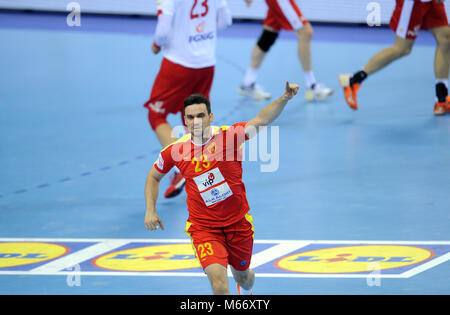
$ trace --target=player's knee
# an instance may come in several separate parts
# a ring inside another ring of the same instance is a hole
[[[246,273],[241,275],[240,278],[240,282],[239,282],[244,289],[248,290],[253,286],[255,278],[254,273],[252,270],[248,270],[250,271]]]
[[[314,34],[314,31],[310,23],[306,23],[302,28],[297,31],[296,32],[297,35],[300,41],[310,41],[312,38]]]
[[[445,27],[436,39],[438,44],[439,45],[445,47],[446,49],[450,49],[450,27],[446,28]]]
[[[408,46],[407,47],[403,47],[400,51],[400,54],[403,58],[403,56],[407,56],[407,55],[411,54],[412,50],[412,47]]]
[[[227,278],[225,279],[224,279],[221,277],[211,277],[210,281],[214,294],[219,295],[224,295],[229,294]]]
[[[396,46],[394,52],[395,53],[397,58],[400,58],[409,55],[412,51],[412,46],[407,45],[404,45],[400,46]]]
[[[251,288],[253,286],[255,278],[255,274],[253,270],[249,269],[245,271],[237,271],[236,269],[232,268],[233,275],[236,282],[243,288],[247,290]]]
[[[271,47],[275,42],[278,36],[278,32],[274,32],[264,29],[260,37],[257,42],[257,46],[264,52],[268,52]]]

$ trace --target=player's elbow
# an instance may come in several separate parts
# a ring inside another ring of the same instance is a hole
[[[259,133],[260,129],[268,125],[269,124],[268,120],[262,119],[258,118],[260,117],[256,117],[250,121],[249,122],[245,127],[245,132],[248,138],[250,139],[257,135]]]
[[[153,166],[149,172],[147,178],[147,182],[155,184],[159,184],[159,183],[164,175],[157,171],[155,167]]]
[[[265,127],[271,123],[271,120],[263,115],[258,115],[255,120],[255,125],[259,128]]]
[[[260,121],[255,125],[256,133],[258,133],[264,128],[270,125],[271,121],[265,119]]]

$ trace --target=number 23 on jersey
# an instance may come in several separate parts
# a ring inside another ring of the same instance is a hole
[[[209,255],[209,256],[214,254],[211,243],[207,242],[206,243],[198,245],[197,250],[198,248],[198,252],[200,259],[202,259]]]
[[[206,156],[205,155],[201,155],[201,161],[194,157],[192,159],[192,164],[196,165],[195,166],[195,172],[197,173],[207,169],[211,166],[211,163],[208,161]]]
[[[209,9],[208,4],[207,5],[208,0],[194,0],[194,3],[191,10],[190,17],[192,19],[200,18],[201,17],[205,17],[208,13]]]

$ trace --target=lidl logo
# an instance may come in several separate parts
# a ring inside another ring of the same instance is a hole
[[[58,244],[34,242],[5,242],[0,244],[0,268],[12,267],[26,265],[48,261],[62,256],[68,253],[70,249],[63,245]]]
[[[167,245],[159,245],[133,248],[116,251],[99,257],[93,260],[92,264],[97,267],[104,269],[119,271],[167,271],[200,268],[200,265],[190,244],[171,244]]]
[[[153,275],[163,275],[185,276],[186,274],[204,276],[204,272],[199,263],[189,239],[183,240],[146,239],[142,240],[118,239],[14,239],[2,238],[0,242],[0,274],[51,274],[56,275],[70,273],[74,265],[78,265],[80,275],[128,275],[132,272],[144,274],[149,271]],[[442,264],[450,262],[450,241],[416,241],[412,242],[390,241],[305,241],[255,240],[252,254],[258,257],[252,261],[252,269],[262,277],[275,277],[366,278],[375,275],[388,278],[409,278]],[[248,265],[249,261],[238,261],[243,265]],[[198,250],[199,257],[202,250]]]
[[[379,270],[383,270],[406,267],[424,262],[433,258],[435,254],[432,250],[420,247],[405,245],[354,245],[352,246],[345,246],[325,248],[301,252],[280,259],[275,262],[275,267],[288,271],[303,273],[309,273],[330,274],[368,272],[369,269],[373,271],[373,263],[377,264]]]

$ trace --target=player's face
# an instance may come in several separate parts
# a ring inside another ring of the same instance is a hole
[[[194,138],[200,138],[207,137],[210,136],[204,133],[209,132],[209,127],[213,119],[213,114],[208,114],[208,112],[205,103],[195,104],[190,105],[185,108],[185,121],[186,125]]]

